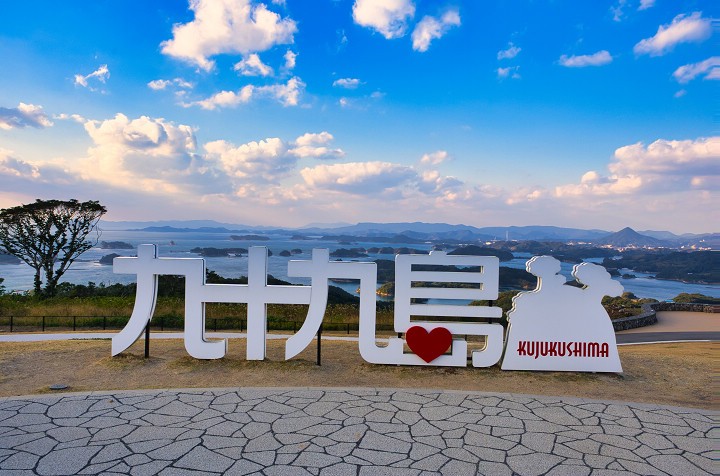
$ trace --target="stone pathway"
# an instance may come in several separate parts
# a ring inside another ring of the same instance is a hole
[[[0,399],[0,475],[51,475],[92,474],[170,475],[247,474],[272,476],[313,475],[513,475],[697,475],[718,474],[719,441],[718,412],[630,403],[607,403],[578,399],[464,392],[367,389],[255,389],[250,388],[99,392]]]

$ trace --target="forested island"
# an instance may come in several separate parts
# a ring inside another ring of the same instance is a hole
[[[669,251],[627,250],[621,253],[620,258],[615,259],[609,258],[604,259],[602,263],[608,270],[626,268],[641,272],[654,274],[657,279],[677,280],[692,283],[715,284],[720,283],[720,251],[695,251],[691,252]]]

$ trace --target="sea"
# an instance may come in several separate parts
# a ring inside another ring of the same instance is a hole
[[[136,247],[141,244],[154,244],[158,246],[158,255],[162,257],[183,258],[199,258],[198,254],[190,252],[194,248],[248,248],[252,246],[265,246],[273,253],[268,259],[268,273],[277,278],[296,284],[309,284],[310,280],[306,278],[287,277],[288,260],[309,260],[313,248],[328,248],[331,252],[340,248],[403,247],[426,251],[432,249],[432,244],[363,242],[362,238],[349,244],[319,239],[293,240],[290,235],[267,235],[271,240],[232,240],[229,233],[120,231],[102,231],[101,242],[121,241]],[[662,301],[669,300],[681,293],[698,293],[720,298],[720,286],[656,279],[651,274],[622,269],[621,274],[634,274],[635,278],[614,277],[624,286],[625,291],[629,291],[642,298],[652,298]],[[137,249],[102,249],[99,245],[82,254],[60,280],[76,284],[86,284],[92,281],[96,284],[133,283],[137,276],[130,274],[115,274],[111,265],[99,265],[100,258],[111,253],[116,253],[123,256],[134,256]],[[4,278],[5,292],[23,292],[32,289],[33,271],[27,264],[0,264],[0,278]],[[204,258],[207,269],[229,278],[247,275],[248,259],[246,255],[237,256]],[[517,253],[511,261],[501,262],[501,266],[523,269],[531,254]],[[347,259],[342,261],[370,261],[378,259],[394,260],[394,254],[369,254],[367,258]],[[357,282],[333,283],[355,295],[358,286]],[[561,273],[571,279],[573,263],[561,263]],[[290,257],[280,256],[281,251],[301,250]],[[601,263],[602,257],[586,259],[590,262]]]

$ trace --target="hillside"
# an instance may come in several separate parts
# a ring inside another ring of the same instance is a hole
[[[611,246],[616,248],[629,247],[668,247],[672,245],[668,242],[637,233],[636,231],[629,227],[627,227],[619,231],[594,241],[594,244],[601,246]]]

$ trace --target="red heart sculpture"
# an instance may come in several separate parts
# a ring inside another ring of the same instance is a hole
[[[452,343],[452,334],[446,328],[438,327],[433,329],[428,333],[425,328],[418,326],[413,326],[407,330],[406,335],[407,344],[412,351],[426,362],[430,363],[438,357],[446,352]]]

